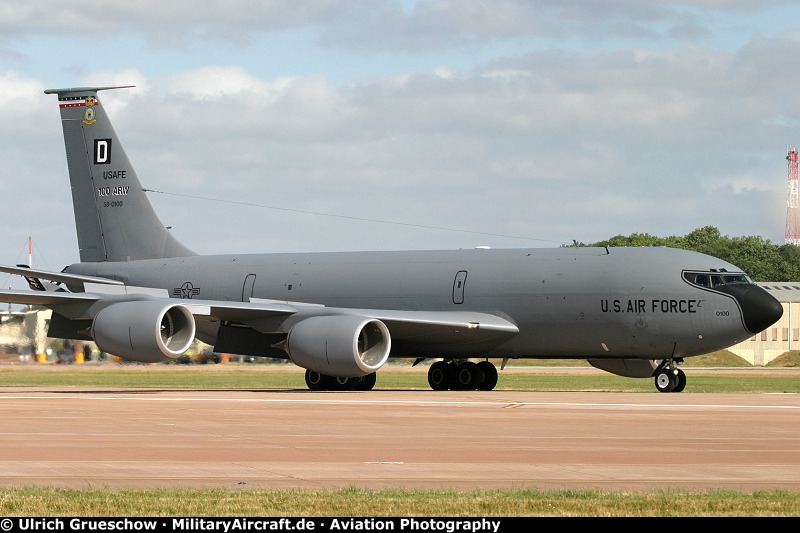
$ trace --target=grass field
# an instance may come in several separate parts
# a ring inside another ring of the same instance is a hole
[[[356,488],[308,490],[198,489],[97,489],[75,490],[41,487],[0,487],[0,516],[425,516],[454,517],[461,516],[620,517],[711,516],[715,517],[800,516],[800,492],[778,490],[753,492],[668,490],[625,492],[589,490],[527,490],[519,489],[462,491],[390,489],[370,490]],[[305,388],[302,369],[282,364],[154,365],[87,364],[83,365],[0,365],[0,393],[4,387],[89,387],[236,388],[259,389]],[[800,393],[797,353],[788,354],[770,366],[787,372],[754,368],[731,354],[719,353],[692,359],[684,368],[689,378],[685,393],[722,392],[745,392]],[[631,379],[600,372],[583,363],[556,361],[540,361],[538,366],[517,366],[501,371],[498,389],[521,390],[579,390],[656,392],[652,379]],[[428,389],[425,368],[393,364],[379,374],[377,389]]]
[[[394,516],[460,517],[516,516],[577,517],[679,517],[683,516],[708,517],[800,516],[800,492],[762,491],[750,493],[727,491],[669,491],[627,492],[584,490],[541,491],[516,489],[467,491],[386,489],[382,490],[346,489],[301,490],[165,489],[145,490],[97,489],[75,490],[21,487],[0,489],[0,516],[243,516],[247,517],[288,516],[304,517],[337,516]]]
[[[0,386],[144,387],[191,388],[306,389],[303,369],[290,364],[259,364],[233,363],[201,365],[92,363],[69,365],[0,365]],[[778,359],[770,367],[756,368],[726,351],[689,359],[683,367],[688,376],[686,392],[751,392],[800,393],[799,357],[796,351]],[[510,367],[500,371],[496,390],[655,392],[653,378],[636,379],[618,376],[595,369],[583,361],[539,360],[535,361],[512,361]],[[379,372],[375,389],[402,390],[428,389],[426,363],[413,368],[409,363],[391,363]]]

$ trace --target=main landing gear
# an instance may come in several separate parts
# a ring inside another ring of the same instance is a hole
[[[498,380],[498,373],[495,365],[487,361],[476,363],[469,361],[438,361],[431,365],[428,372],[428,380],[430,387],[434,390],[493,390]]]
[[[324,391],[328,390],[339,391],[365,391],[372,390],[376,382],[376,375],[374,372],[361,377],[353,378],[345,378],[329,376],[312,370],[306,370],[305,375],[305,381],[308,388],[313,391]]]
[[[671,360],[665,360],[660,367],[656,370],[655,377],[655,386],[659,392],[679,392],[683,391],[686,385],[686,377],[684,372],[677,367],[675,361]]]

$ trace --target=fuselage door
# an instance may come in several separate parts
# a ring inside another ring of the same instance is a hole
[[[464,303],[465,285],[467,275],[467,271],[458,271],[455,277],[453,287],[453,304],[460,304]]]
[[[249,298],[253,296],[254,285],[256,277],[255,274],[248,274],[244,281],[242,293],[242,302],[249,302]]]

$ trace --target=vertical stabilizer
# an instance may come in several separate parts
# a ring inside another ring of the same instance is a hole
[[[82,88],[48,89],[45,94],[57,94],[62,122],[78,242],[81,262],[122,261],[195,255],[172,236],[154,211],[97,95],[98,91],[124,87],[86,87]]]

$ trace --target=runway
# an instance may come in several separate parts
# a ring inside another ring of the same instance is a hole
[[[33,485],[78,488],[126,487],[131,488],[177,487],[332,488],[435,488],[463,490],[481,488],[595,488],[607,490],[694,489],[720,488],[747,491],[766,489],[800,490],[800,394],[747,394],[476,391],[466,392],[405,391],[317,392],[302,390],[207,390],[0,387],[0,486]]]

